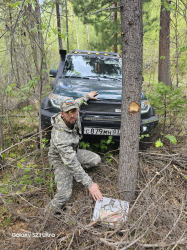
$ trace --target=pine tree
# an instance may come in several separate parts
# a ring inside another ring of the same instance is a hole
[[[97,40],[93,43],[92,41],[91,46],[92,50],[110,51],[117,52],[121,52],[121,33],[120,28],[121,30],[120,9],[120,0],[107,0],[109,1],[103,0],[99,1],[97,0],[89,1],[91,2],[81,0],[77,0],[72,2],[75,14],[81,18],[85,24],[92,24],[94,27],[97,34]],[[144,32],[148,32],[150,24],[151,23],[157,20],[155,19],[150,19],[149,12],[144,12]],[[152,0],[145,0],[142,2],[147,3]]]

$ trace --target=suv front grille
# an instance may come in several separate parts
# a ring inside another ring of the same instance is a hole
[[[115,122],[113,121],[117,122],[120,122],[122,120],[118,118],[110,118],[96,117],[83,117],[83,120],[87,120],[98,121],[110,121]]]
[[[117,109],[121,111],[121,102],[117,100],[99,100],[93,101],[89,100],[88,103],[88,105],[81,105],[80,110],[84,111],[88,111],[105,112],[118,113]]]

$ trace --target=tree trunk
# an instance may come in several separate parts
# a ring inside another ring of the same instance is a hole
[[[175,18],[175,35],[176,51],[176,64],[175,68],[176,72],[176,85],[178,88],[179,82],[179,76],[178,71],[179,59],[178,44],[178,0],[176,0],[176,7],[174,16]]]
[[[41,63],[39,71],[39,75],[41,75],[41,71],[45,69],[46,71],[47,69],[47,65],[46,54],[44,46],[44,42],[43,35],[41,32],[42,28],[41,27],[41,12],[40,7],[39,0],[36,0],[36,6],[35,10],[37,23],[38,33],[39,48],[40,54],[40,61]],[[42,83],[44,87],[48,81],[48,74],[45,70],[45,73],[42,73],[42,78],[43,76]],[[41,52],[42,50],[42,54]]]
[[[42,132],[41,115],[41,110],[42,92],[45,80],[45,73],[43,74],[42,72],[46,65],[45,58],[46,58],[44,48],[44,43],[43,36],[41,32],[41,14],[40,9],[39,0],[36,1],[37,5],[37,16],[38,34],[39,41],[40,57],[40,70],[39,72],[40,76],[39,93],[39,126],[40,144],[41,145],[42,145]],[[46,174],[45,169],[44,152],[43,148],[40,145],[40,148],[41,155],[43,167],[44,182],[45,184]]]
[[[158,80],[159,82],[163,82],[166,85],[171,85],[170,65],[170,11],[166,10],[166,9],[163,2],[162,2],[160,14],[160,25],[159,44],[159,63],[158,76]],[[165,4],[170,4],[170,1],[167,0]]]
[[[89,44],[89,34],[88,25],[86,25],[86,29],[87,39],[87,49],[88,51],[90,47]]]
[[[0,91],[0,151],[4,149],[4,140],[3,131],[2,124],[3,110],[3,97],[1,93],[1,89]]]
[[[142,83],[142,76],[143,54],[143,35],[142,12],[142,0],[121,0],[121,31],[122,53],[122,74],[123,78],[122,83],[122,105],[120,137],[120,149],[119,172],[119,189],[121,198],[131,202],[135,197],[136,181],[137,177],[139,144],[140,122],[140,114]]]
[[[75,18],[75,14],[73,14],[74,16],[74,22],[76,33],[77,43],[77,47],[79,50],[79,41],[77,27]]]
[[[114,36],[114,53],[117,53],[118,52],[117,45],[118,33],[115,33]],[[117,11],[115,11],[114,16],[114,21],[116,25],[116,31],[117,29]],[[117,1],[114,5],[114,7],[117,7]]]
[[[15,37],[14,39],[15,33],[14,35],[15,31],[13,27],[12,26],[12,22],[13,24],[11,9],[9,5],[9,15],[10,25],[11,23],[10,27],[11,37],[10,49],[11,63],[12,69],[16,80],[17,86],[20,86],[19,68],[18,62],[18,58],[17,58],[19,54],[20,53],[17,53],[15,46]],[[16,71],[14,67],[14,62],[15,60],[15,63]]]
[[[57,20],[58,34],[59,49],[59,50],[62,49],[63,49],[62,42],[62,37],[60,36],[61,30],[60,15],[59,7],[59,3],[56,2],[56,10]]]
[[[68,28],[68,0],[66,0],[66,25],[67,39],[67,51],[69,54],[69,41]]]

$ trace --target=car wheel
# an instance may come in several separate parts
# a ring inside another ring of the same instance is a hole
[[[149,131],[149,137],[146,137],[146,136],[141,139],[139,143],[139,149],[141,150],[145,150],[149,149],[152,143],[151,140],[151,136]]]

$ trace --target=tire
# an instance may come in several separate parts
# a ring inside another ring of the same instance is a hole
[[[147,137],[144,137],[144,138],[140,140],[139,145],[139,149],[142,150],[146,150],[150,148],[151,144],[151,136]],[[149,133],[150,135],[150,132]]]

